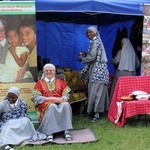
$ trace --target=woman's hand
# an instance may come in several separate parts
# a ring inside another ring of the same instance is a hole
[[[23,80],[26,70],[27,69],[25,65],[24,67],[23,67],[17,71],[16,83],[17,82],[19,82]]]
[[[87,56],[87,53],[83,51],[81,51],[79,52],[78,61],[81,62],[82,60],[82,58]]]
[[[82,60],[82,56],[79,56],[78,59],[79,62],[83,61]]]
[[[52,103],[60,104],[61,103],[65,101],[64,99],[60,98],[53,97],[49,97],[46,99],[52,101]]]
[[[80,51],[79,54],[79,56],[86,57],[87,55],[87,53],[83,51]]]
[[[65,101],[61,98],[55,98],[55,102],[53,103],[59,104]]]

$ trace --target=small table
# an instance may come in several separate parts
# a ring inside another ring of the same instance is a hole
[[[150,94],[150,76],[124,76],[126,77],[121,77],[119,78],[114,91],[113,96],[111,100],[109,109],[108,114],[108,119],[112,122],[118,127],[123,127],[126,121],[126,119],[132,116],[143,114],[149,114],[150,112],[150,100],[141,100],[125,101],[121,101],[121,98],[122,96],[131,94],[133,91],[137,91],[138,90],[146,92],[149,94]],[[119,110],[121,111],[119,112],[118,110]],[[121,108],[119,109],[117,108]]]
[[[150,114],[150,100],[133,100],[131,101],[121,101],[117,103],[118,105],[119,110],[117,116],[116,120],[115,121],[116,126],[121,127],[123,127],[125,125],[126,121],[127,118],[141,114]]]

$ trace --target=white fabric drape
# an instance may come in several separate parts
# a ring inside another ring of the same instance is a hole
[[[125,38],[123,38],[121,42],[123,43],[123,46],[121,50],[121,57],[120,62],[118,68],[120,70],[135,71],[136,54],[132,45],[129,39]]]

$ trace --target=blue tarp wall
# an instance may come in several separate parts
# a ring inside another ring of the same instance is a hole
[[[76,13],[71,17],[73,18],[77,12],[87,13],[93,16],[93,13],[101,14],[107,15],[107,20],[113,19],[108,17],[112,14],[115,15],[114,19],[123,14],[122,19],[126,16],[143,16],[143,8],[144,4],[150,3],[150,0],[123,0],[125,1],[119,0],[35,0],[36,6],[36,11],[39,15],[41,12],[40,20],[37,16],[37,38],[38,54],[43,58],[49,58],[51,63],[64,67],[68,66],[74,69],[79,69],[83,67],[83,65],[77,61],[78,54],[80,50],[87,51],[88,45],[89,45],[89,41],[86,37],[85,31],[89,25],[96,25],[95,23],[90,23],[89,17],[85,21],[84,23],[67,23],[63,21],[47,21],[52,17],[47,13],[52,12],[56,13],[58,20],[64,17],[60,15],[63,11],[69,14]],[[132,26],[134,21],[131,19],[124,19],[124,21],[120,21],[116,18],[116,21],[112,23],[100,24],[96,24],[100,26],[100,34],[106,50],[108,60],[112,57],[112,51],[114,43],[117,33],[118,29],[122,30],[124,26],[128,33],[128,38],[130,35]],[[110,73],[114,73],[114,67],[108,61],[108,65]],[[21,1],[19,0],[9,0],[12,1]],[[80,19],[80,16],[76,17]],[[29,1],[31,0],[24,0]]]
[[[50,58],[50,62],[56,65],[58,65],[62,67],[70,67],[73,69],[78,70],[82,68],[83,64],[82,63],[77,61],[77,56],[78,58],[79,51],[83,50],[83,51],[87,52],[88,47],[89,43],[89,39],[87,39],[86,34],[86,28],[91,25],[81,24],[68,23],[58,22],[51,22],[37,21],[37,37],[38,55],[39,55],[43,58]],[[101,25],[100,28],[100,32],[101,38],[105,47],[108,59],[112,58],[112,51],[113,47],[116,37],[118,29],[122,30],[124,26],[127,30],[128,34],[130,37],[131,27],[133,24],[133,20],[128,20],[130,21],[122,22],[118,22],[110,24]],[[114,68],[110,63],[110,61],[108,61],[108,65],[110,73],[113,73],[114,69]]]
[[[89,43],[89,41],[86,37],[85,31],[89,25],[92,25],[92,22],[88,21],[89,17],[82,23],[68,23],[59,21],[59,22],[55,21],[37,21],[37,34],[38,54],[45,58],[50,58],[50,62],[63,67],[67,66],[77,70],[83,67],[83,64],[77,61],[78,54],[80,50],[87,51]],[[57,13],[58,21],[62,17],[63,19],[61,12],[66,12],[71,14],[76,12],[89,13],[92,17],[93,13],[98,13],[102,14],[107,15],[107,20],[104,20],[104,22],[113,18],[108,15],[114,14],[116,19],[120,14],[124,16],[119,17],[125,18],[125,16],[136,16],[143,16],[143,9],[144,3],[149,3],[149,0],[127,0],[123,1],[119,0],[78,0],[36,0],[36,10],[39,14],[45,12],[42,16],[45,20],[48,20],[45,18],[50,18],[49,14],[45,13],[52,12]],[[108,65],[110,73],[114,74],[114,67],[110,63],[110,58],[112,58],[112,51],[117,34],[118,29],[121,30],[125,27],[128,33],[129,38],[131,33],[131,28],[134,22],[134,19],[125,19],[121,21],[117,20],[112,23],[97,24],[100,28],[100,34],[105,47],[108,59]],[[97,25],[94,22],[93,25]]]

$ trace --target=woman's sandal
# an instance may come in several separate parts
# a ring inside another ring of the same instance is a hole
[[[4,148],[4,150],[14,150],[14,148],[13,148],[8,145],[7,144]]]
[[[53,135],[49,135],[48,137],[47,135],[47,139],[49,142],[53,142]]]
[[[66,133],[65,136],[66,141],[71,141],[72,139],[72,138],[70,134],[71,133]]]
[[[97,122],[98,120],[99,119],[95,117],[90,121],[93,123]]]

